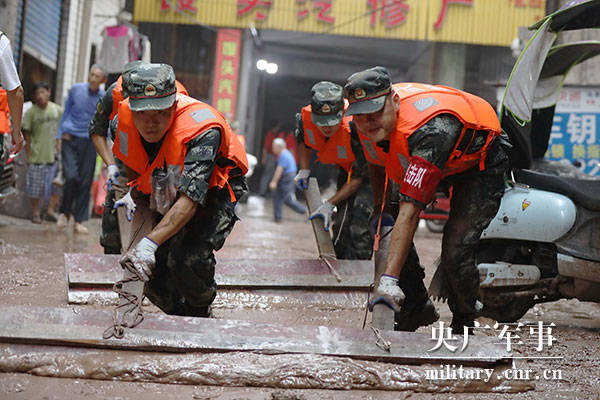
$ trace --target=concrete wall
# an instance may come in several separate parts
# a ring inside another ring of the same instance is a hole
[[[16,22],[18,5],[18,0],[0,0],[0,30],[4,32],[12,41],[14,38],[16,26]]]

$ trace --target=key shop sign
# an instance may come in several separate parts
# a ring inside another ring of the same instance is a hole
[[[134,14],[135,22],[194,23],[222,27],[246,29],[253,23],[258,29],[268,29],[341,35],[376,37],[396,39],[438,41],[505,46],[509,46],[520,26],[528,26],[545,16],[545,0],[330,0],[136,0]]]
[[[556,109],[546,158],[558,161],[562,160],[575,161],[579,164],[582,171],[588,174],[600,176],[600,87],[593,88],[563,88]]]
[[[212,97],[212,105],[230,121],[234,120],[235,116],[237,93],[237,87],[239,71],[239,64],[241,47],[241,31],[237,29],[219,29],[217,35],[217,41],[214,74]]]

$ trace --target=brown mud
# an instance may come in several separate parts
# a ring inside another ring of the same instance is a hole
[[[426,371],[436,366],[405,366],[366,361],[358,361],[347,358],[305,354],[283,354],[273,355],[244,352],[234,352],[222,354],[196,354],[174,355],[139,353],[124,351],[105,351],[22,345],[1,345],[0,350],[0,371],[20,372],[43,376],[78,379],[116,380],[175,384],[238,387],[259,387],[289,389],[379,390],[427,392],[497,392],[508,393],[528,390],[534,388],[531,383],[523,381],[507,381],[495,379],[485,382],[481,379],[443,380],[427,380]],[[469,367],[470,372],[485,376],[481,368]],[[507,365],[498,368],[494,374],[511,367]]]
[[[386,399],[418,398],[498,399],[505,398],[528,399],[599,399],[600,386],[600,306],[570,299],[533,307],[520,322],[527,323],[553,323],[554,344],[540,353],[516,349],[515,356],[561,357],[553,359],[526,359],[521,364],[540,375],[545,371],[561,371],[561,379],[534,379],[523,382],[511,382],[512,390],[526,390],[535,385],[534,390],[517,393],[490,393],[490,391],[507,391],[508,387],[490,385],[470,386],[467,381],[440,383],[422,380],[419,374],[425,367],[406,367],[365,361],[357,362],[332,357],[253,354],[156,355],[151,353],[83,350],[75,356],[72,352],[57,353],[55,349],[42,352],[15,352],[15,347],[3,347],[0,356],[4,372],[0,374],[0,399],[61,398],[127,398],[266,399]],[[29,221],[0,216],[0,304],[66,307],[66,287],[63,254],[67,252],[102,253],[98,241],[101,220],[95,219],[86,222],[90,235],[74,235],[71,229],[60,231],[52,224],[33,225]],[[362,325],[364,313],[362,294],[351,299],[322,298],[308,303],[276,293],[245,293],[241,291],[221,292],[215,303],[214,315],[220,318],[283,323],[293,325],[315,325],[357,327]],[[217,258],[282,259],[315,257],[317,251],[310,225],[301,218],[285,210],[283,224],[271,223],[271,209],[267,203],[264,209],[241,209],[241,219]],[[440,251],[440,236],[419,228],[416,243],[422,263],[426,268],[427,284],[433,273],[432,267]],[[443,321],[450,322],[451,316],[446,305],[437,303]],[[225,375],[231,383],[209,381],[216,370]],[[329,383],[334,390],[313,389],[318,381]],[[431,336],[431,328],[426,326],[418,331]],[[281,385],[279,389],[267,388],[264,382]],[[232,387],[236,381],[241,386],[262,386],[250,388]],[[382,387],[403,392],[379,391]],[[106,307],[100,303],[85,307]],[[46,375],[61,376],[65,379],[52,378]],[[149,312],[159,312],[150,305]],[[457,393],[480,391],[488,393]],[[479,320],[484,324],[493,321]]]

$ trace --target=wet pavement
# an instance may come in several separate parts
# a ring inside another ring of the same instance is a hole
[[[556,340],[538,353],[530,345],[515,348],[515,354],[525,357],[547,357],[524,360],[522,364],[540,376],[535,381],[535,390],[513,394],[476,393],[432,394],[415,387],[399,392],[386,391],[248,388],[207,386],[190,381],[188,385],[175,385],[163,383],[108,381],[74,378],[59,379],[43,376],[52,374],[48,368],[21,373],[0,373],[0,399],[63,398],[143,398],[242,399],[382,399],[424,398],[495,399],[506,398],[529,399],[551,398],[572,399],[594,399],[600,392],[600,305],[562,300],[557,302],[536,306],[520,321],[526,325],[540,322],[555,324],[552,333]],[[25,305],[53,307],[67,307],[64,253],[102,253],[99,243],[100,219],[93,219],[84,224],[91,230],[89,235],[75,235],[70,227],[62,231],[50,223],[35,225],[28,221],[0,215],[0,303],[4,305]],[[254,196],[238,210],[241,219],[216,258],[279,259],[316,258],[317,250],[310,224],[301,217],[284,208],[284,223],[272,223],[270,201]],[[310,304],[286,299],[285,295],[277,296],[231,291],[218,296],[214,311],[216,318],[236,319],[297,325],[317,325],[347,327],[361,327],[364,317],[364,303],[359,297],[349,302],[316,301]],[[428,284],[433,272],[433,265],[440,252],[440,235],[429,233],[424,227],[417,231],[416,244],[422,262],[426,268]],[[443,321],[450,322],[451,316],[445,304],[437,304]],[[151,355],[134,353],[126,357],[150,363]],[[118,352],[110,352],[103,355],[107,360],[120,357]],[[550,375],[561,373],[560,379],[548,379],[543,376],[544,370]],[[273,364],[273,374],[284,365],[292,365],[288,362]],[[418,330],[431,336],[431,327]],[[93,304],[84,307],[103,308],[103,304]],[[434,390],[439,392],[455,390],[447,387]],[[340,365],[330,370],[332,374],[340,370]],[[176,382],[163,376],[162,382]],[[149,312],[159,312],[150,305]],[[494,322],[481,319],[482,324]]]

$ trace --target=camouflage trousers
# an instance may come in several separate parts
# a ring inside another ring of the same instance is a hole
[[[150,281],[145,285],[144,292],[148,299],[167,314],[204,317],[209,315],[211,305],[216,295],[217,287],[214,277],[216,262],[214,252],[222,248],[237,219],[234,210],[235,203],[231,203],[229,191],[211,189],[208,194],[205,207],[199,205],[193,218],[177,233],[170,239],[159,247],[156,253],[156,264]],[[155,225],[163,217],[156,212]],[[148,199],[145,203],[136,205],[147,207]]]
[[[120,184],[113,184],[110,190],[107,189],[105,200],[103,204],[103,209],[101,227],[100,243],[104,249],[104,254],[121,254],[121,238],[118,219],[118,214],[114,207],[114,203],[125,195],[130,190],[126,183],[128,181],[125,168],[120,160],[116,160],[116,164],[119,169],[120,175],[118,178]]]
[[[445,183],[453,187],[450,216],[444,227],[440,267],[448,299],[449,307],[453,314],[452,326],[472,325],[476,313],[475,306],[479,289],[479,274],[476,267],[476,252],[479,239],[482,233],[497,213],[504,190],[504,172],[510,167],[505,148],[499,143],[494,143],[487,158],[485,171],[475,169],[447,178]],[[423,282],[424,273],[413,245],[400,276],[400,286],[407,297],[402,309],[418,307],[429,298]]]
[[[478,297],[479,285],[479,274],[476,267],[476,253],[477,245],[482,233],[497,213],[504,190],[504,184],[503,173],[491,174],[485,172],[459,177],[453,180],[452,184],[453,190],[452,194],[450,215],[443,232],[441,260],[440,267],[442,271],[447,290],[449,307],[453,314],[453,325],[471,325],[476,313],[475,304]]]
[[[100,243],[104,249],[104,254],[121,254],[121,238],[118,221],[118,214],[114,208],[114,204],[116,200],[116,196],[114,188],[112,190],[108,190],[103,205],[103,209],[101,227]]]
[[[371,259],[372,255],[373,241],[373,237],[369,230],[369,219],[373,211],[373,196],[371,187],[368,182],[363,182],[356,193],[344,201],[337,205],[337,211],[333,217],[332,227],[334,247],[337,259]]]

